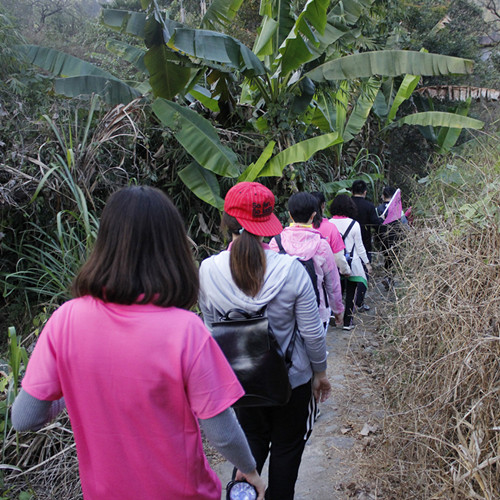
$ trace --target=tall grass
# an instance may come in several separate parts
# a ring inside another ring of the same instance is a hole
[[[385,391],[391,415],[387,422],[386,433],[389,450],[395,460],[386,477],[400,485],[401,498],[498,499],[500,490],[500,164],[499,141],[493,140],[475,145],[462,156],[455,156],[426,179],[417,210],[417,222],[402,249],[400,267],[402,285],[387,328],[391,346],[388,365],[385,369]]]
[[[71,199],[72,208],[59,211],[55,216],[52,228],[47,229],[35,223],[30,223],[27,229],[21,233],[19,241],[15,248],[6,248],[18,255],[16,271],[0,275],[0,282],[3,286],[6,297],[15,291],[22,291],[26,294],[27,304],[29,308],[29,296],[37,296],[37,304],[55,305],[70,298],[69,287],[79,268],[85,260],[97,236],[98,222],[96,215],[89,210],[85,196],[73,178],[71,170],[62,157],[58,156],[59,163],[48,169],[33,197],[34,202],[48,180],[54,178],[58,184],[63,186]]]

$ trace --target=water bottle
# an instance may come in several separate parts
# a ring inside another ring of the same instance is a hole
[[[256,500],[258,495],[256,490],[254,486],[245,481],[230,481],[226,487],[227,491],[227,500]]]

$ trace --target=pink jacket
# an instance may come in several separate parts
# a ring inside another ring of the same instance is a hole
[[[297,226],[286,227],[281,234],[281,242],[283,247],[287,254],[295,256],[302,260],[313,259],[315,269],[317,277],[317,282],[320,298],[319,313],[323,323],[328,322],[330,315],[330,309],[336,314],[344,311],[339,273],[334,258],[333,253],[326,239],[322,237],[318,230],[311,228],[297,225]],[[270,241],[270,248],[275,251],[280,252],[278,246],[274,238]],[[326,305],[325,296],[323,289],[323,282],[328,298],[329,307]]]

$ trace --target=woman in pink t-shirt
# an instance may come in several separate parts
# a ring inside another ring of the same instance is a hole
[[[352,273],[350,267],[345,258],[344,252],[345,246],[342,236],[335,225],[323,216],[326,204],[326,200],[324,194],[320,192],[312,192],[311,194],[315,197],[318,203],[318,210],[313,221],[313,227],[318,230],[323,237],[327,240],[332,250],[339,273],[343,276],[348,276]]]
[[[12,408],[12,424],[18,430],[39,429],[66,406],[74,433],[84,500],[163,499],[220,500],[221,485],[203,453],[200,424],[211,443],[239,469],[238,476],[245,478],[257,488],[261,500],[266,486],[256,471],[256,463],[231,407],[244,393],[226,359],[201,320],[189,310],[196,302],[199,281],[181,216],[165,194],[154,188],[133,186],[114,193],[104,209],[94,250],[74,281],[73,298],[55,311],[41,333],[28,365],[20,393]]]

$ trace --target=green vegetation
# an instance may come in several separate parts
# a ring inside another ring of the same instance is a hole
[[[77,464],[67,426],[40,432],[41,439],[20,458],[17,438],[9,425],[7,412],[23,369],[25,352],[54,308],[69,297],[69,284],[94,243],[101,208],[111,192],[130,183],[155,185],[168,193],[182,213],[198,259],[219,250],[224,243],[218,229],[224,194],[236,181],[258,179],[276,192],[278,216],[286,222],[286,200],[295,190],[322,190],[329,198],[349,188],[353,179],[364,178],[375,202],[385,182],[400,185],[419,216],[454,225],[447,237],[473,233],[473,241],[481,242],[482,232],[498,222],[498,150],[474,145],[484,120],[493,134],[498,125],[472,102],[436,101],[439,90],[431,85],[446,83],[470,90],[472,84],[495,90],[495,58],[482,62],[475,40],[480,32],[477,9],[466,2],[416,3],[362,0],[257,1],[213,0],[202,13],[199,2],[115,0],[99,13],[94,2],[43,0],[36,2],[4,0],[0,18],[0,120],[0,315],[2,372],[6,374],[0,393],[4,464],[28,468],[59,452],[60,461],[51,461],[51,475],[66,460],[74,474]],[[48,483],[37,467],[29,483],[19,482],[7,495],[41,491]],[[54,498],[78,498],[78,480],[70,482],[71,493],[51,489]],[[480,265],[498,266],[484,254]],[[442,241],[442,234],[435,234],[428,242]],[[414,190],[416,177],[425,191]],[[458,156],[465,139],[471,145]],[[420,324],[404,325],[419,332]],[[450,22],[439,23],[448,14]]]

